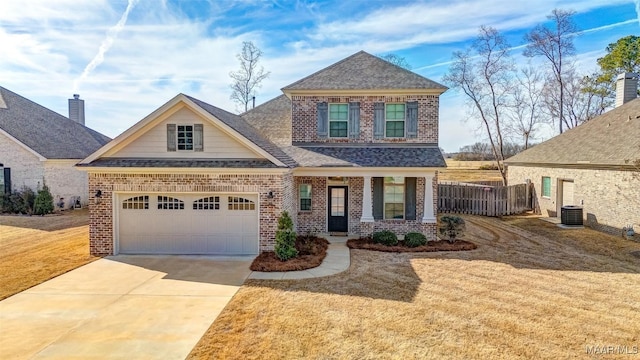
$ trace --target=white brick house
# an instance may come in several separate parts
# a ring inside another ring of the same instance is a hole
[[[228,112],[183,94],[178,95],[83,161],[77,167],[89,172],[90,208],[90,244],[92,253],[101,255],[125,253],[202,254],[252,254],[273,249],[277,219],[283,210],[291,214],[298,232],[343,233],[362,235],[389,228],[401,234],[417,230],[433,240],[436,230],[437,170],[446,166],[438,146],[438,125],[439,95],[447,90],[444,86],[364,52],[360,52],[281,89],[284,94],[240,116]]]
[[[87,173],[75,169],[75,164],[108,142],[109,138],[84,126],[84,117],[74,121],[27,99],[0,86],[0,194],[20,189],[25,186],[35,190],[46,181],[54,198],[54,204],[64,204],[64,209],[72,206],[70,199],[78,197],[83,204],[88,203],[88,182]],[[76,105],[83,100],[70,99],[70,104]],[[83,105],[77,108],[83,109]]]

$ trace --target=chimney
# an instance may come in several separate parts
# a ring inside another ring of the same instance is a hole
[[[69,118],[74,121],[81,124],[81,125],[85,125],[84,102],[84,100],[79,99],[80,95],[78,94],[74,94],[72,99],[68,99],[69,113]]]
[[[638,74],[634,73],[623,73],[617,76],[616,83],[616,92],[615,107],[618,107],[629,101],[634,99],[637,97],[638,83]]]

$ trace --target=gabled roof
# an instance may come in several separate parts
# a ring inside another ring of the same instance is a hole
[[[292,137],[292,107],[291,100],[284,95],[281,95],[240,115],[245,121],[255,128],[264,136],[274,143],[279,146],[284,146],[291,145]]]
[[[293,158],[301,167],[423,167],[446,167],[445,161],[437,145],[417,144],[413,146],[409,144],[360,144],[350,144],[353,146],[345,146],[341,144],[327,144],[323,146],[289,146],[282,149]]]
[[[0,86],[0,129],[36,153],[47,159],[82,159],[92,153],[112,139],[40,105]]]
[[[446,91],[447,87],[368,53],[361,51],[283,88],[282,91],[286,93],[304,90],[387,90],[429,89],[439,93]]]
[[[508,165],[549,165],[553,166],[568,165],[572,167],[625,166],[625,160],[632,160],[640,158],[640,99],[635,99],[591,120],[586,123],[571,129],[547,141],[533,147],[506,160]]]

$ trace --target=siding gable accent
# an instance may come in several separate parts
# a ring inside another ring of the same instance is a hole
[[[176,151],[177,147],[176,141],[176,124],[167,124],[167,151],[172,152]]]
[[[328,135],[328,102],[321,102],[317,104],[317,136],[320,138],[326,138]]]
[[[416,220],[416,187],[417,177],[405,177],[405,220]]]
[[[418,109],[418,102],[414,101],[415,102],[407,102],[407,115],[406,119],[407,121],[407,138],[417,138],[417,133],[418,125],[417,127]]]
[[[384,177],[373,177],[373,215],[374,219],[378,220],[383,219],[384,213]]]
[[[349,138],[358,138],[360,133],[360,102],[349,102]]]
[[[374,139],[382,139],[384,136],[385,114],[384,115],[385,108],[385,104],[382,102],[375,102],[374,105]]]
[[[197,152],[201,152],[204,150],[203,147],[203,124],[194,124],[193,143],[194,151]]]

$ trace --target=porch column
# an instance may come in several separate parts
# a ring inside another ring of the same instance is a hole
[[[363,222],[374,222],[374,219],[372,211],[372,197],[371,176],[364,176],[363,196],[362,203],[362,215],[360,221]]]
[[[423,200],[424,206],[422,223],[435,223],[436,221],[434,210],[433,201],[434,194],[433,189],[433,181],[434,175],[430,174],[424,177],[425,181],[424,202]]]

